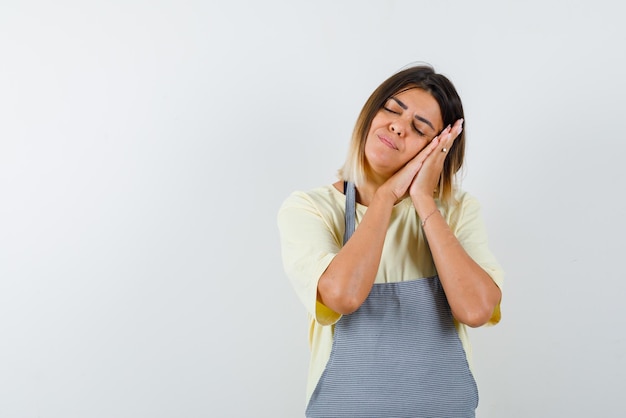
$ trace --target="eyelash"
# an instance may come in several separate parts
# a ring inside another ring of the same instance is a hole
[[[415,132],[422,137],[426,135],[418,129],[417,128],[413,123],[412,126],[412,127]],[[384,110],[393,114],[399,115],[400,113],[401,112],[396,112],[385,106],[383,106],[383,108]]]
[[[401,113],[392,110],[389,108],[385,106],[384,105],[383,109],[391,113],[399,115]]]

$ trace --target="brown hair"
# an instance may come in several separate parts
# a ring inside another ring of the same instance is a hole
[[[444,127],[454,124],[457,119],[464,118],[464,114],[461,100],[452,83],[443,75],[436,73],[431,66],[422,65],[406,68],[396,73],[383,82],[370,96],[363,107],[357,119],[350,144],[347,158],[343,166],[338,173],[341,180],[354,182],[359,187],[368,177],[369,168],[365,156],[365,143],[373,118],[390,97],[408,88],[419,88],[431,94],[439,104]],[[463,165],[465,149],[465,128],[454,142],[445,159],[436,195],[443,204],[450,203],[453,197],[455,175]]]

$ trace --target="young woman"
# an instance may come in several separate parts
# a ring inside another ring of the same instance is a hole
[[[455,88],[449,80],[428,66],[415,66],[400,71],[383,82],[367,100],[357,120],[347,158],[336,183],[304,192],[295,192],[285,200],[278,214],[284,269],[309,313],[311,356],[307,395],[306,417],[474,417],[479,394],[470,369],[470,347],[466,328],[498,323],[500,316],[502,270],[489,249],[478,202],[455,183],[455,176],[463,164],[465,140],[463,107]]]

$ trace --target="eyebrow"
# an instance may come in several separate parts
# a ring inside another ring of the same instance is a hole
[[[415,119],[416,119],[428,125],[433,131],[435,130],[431,122],[425,118],[419,115],[414,115]],[[401,101],[395,97],[390,97],[390,99],[394,100],[402,109],[407,110],[408,106]]]

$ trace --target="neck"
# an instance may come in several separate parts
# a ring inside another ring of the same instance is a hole
[[[356,196],[357,202],[365,206],[369,206],[372,202],[375,194],[378,189],[382,183],[380,184],[374,181],[369,180],[363,185],[357,188],[356,192]]]

